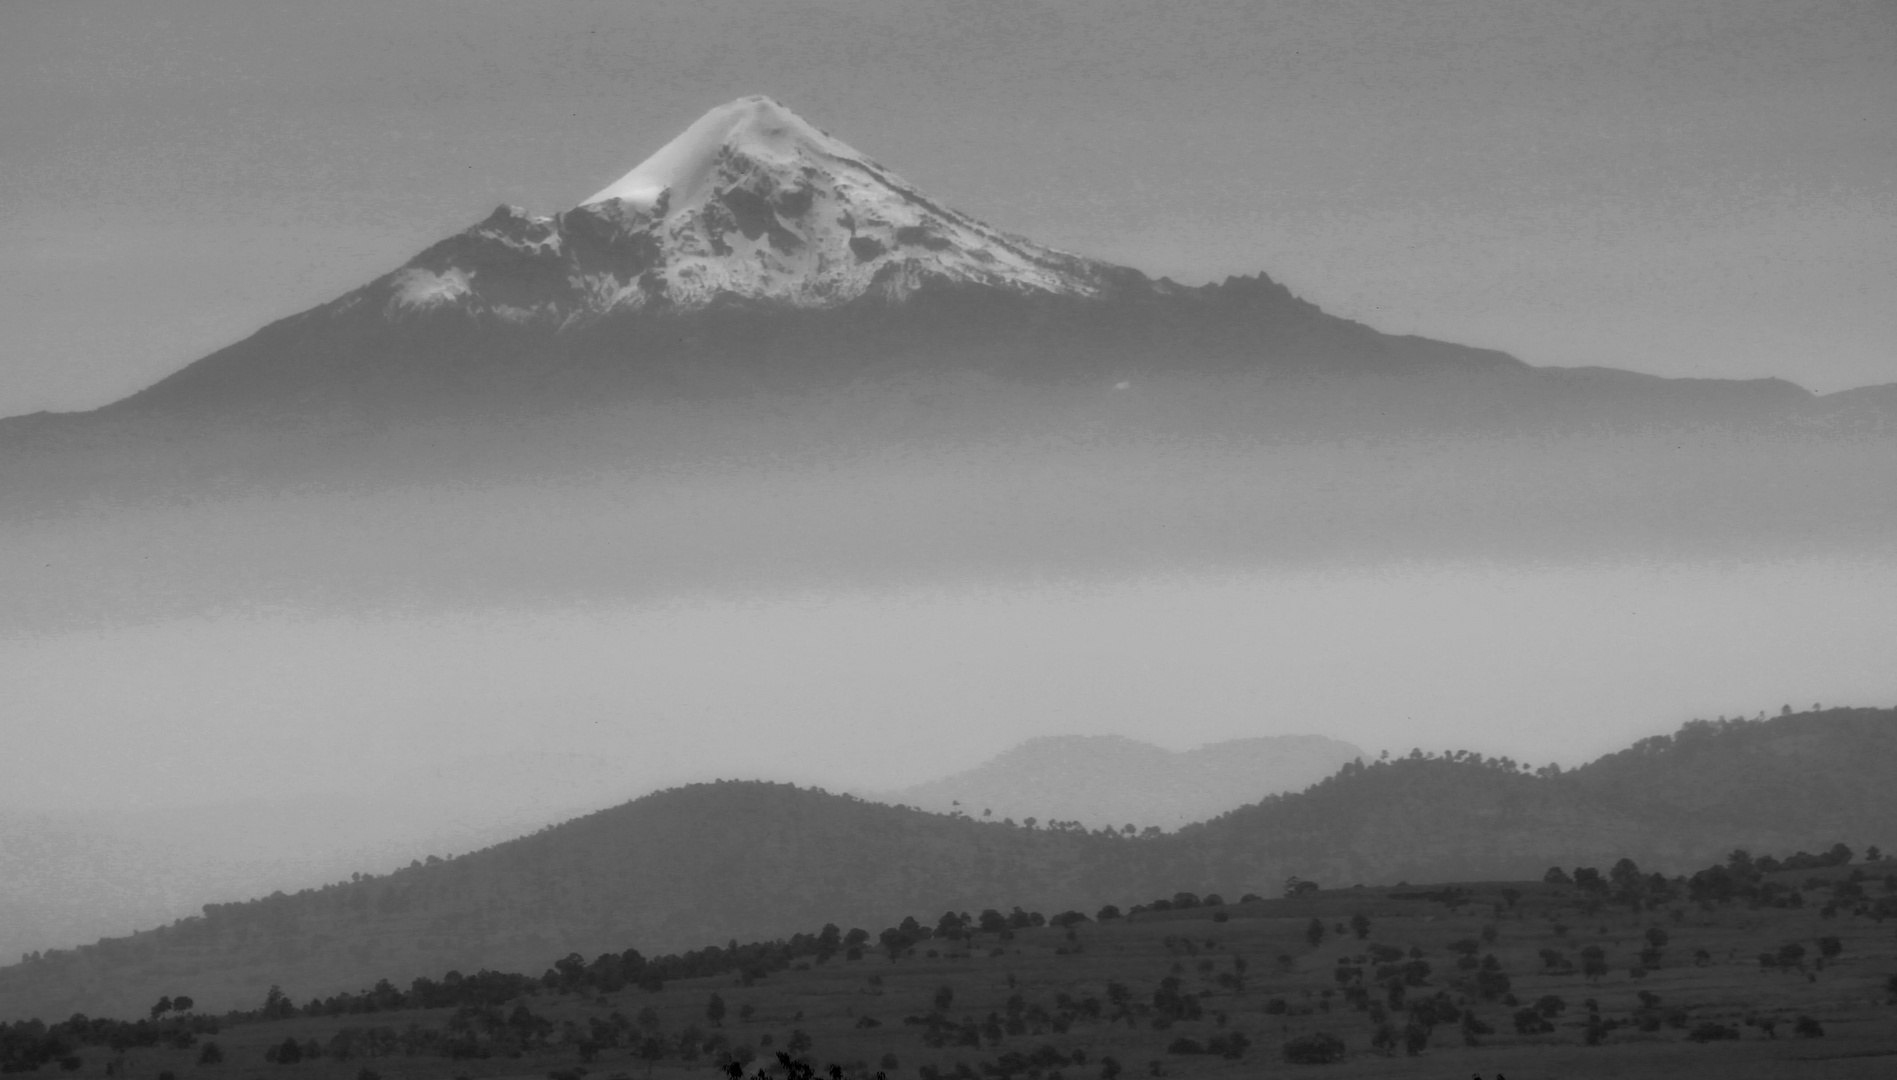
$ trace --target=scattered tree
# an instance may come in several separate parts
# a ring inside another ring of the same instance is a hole
[[[1342,1061],[1345,1055],[1345,1046],[1341,1038],[1326,1032],[1318,1031],[1286,1041],[1281,1049],[1286,1062],[1297,1064],[1329,1064]]]

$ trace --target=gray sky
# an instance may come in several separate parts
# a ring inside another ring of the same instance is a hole
[[[105,3],[20,1],[0,10],[0,413],[92,407],[127,393],[270,320],[333,298],[509,200],[541,212],[565,208],[630,167],[709,107],[744,93],[767,92],[955,206],[1046,242],[1194,282],[1262,268],[1327,308],[1379,326],[1507,349],[1536,364],[1602,363],[1667,374],[1784,376],[1821,391],[1897,379],[1897,64],[1897,7],[1881,0],[1354,3],[810,0],[776,3]]]

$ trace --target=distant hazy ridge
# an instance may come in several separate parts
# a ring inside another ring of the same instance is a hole
[[[1041,822],[1078,821],[1092,829],[1123,826],[1176,828],[1280,792],[1300,790],[1335,772],[1340,765],[1364,755],[1357,746],[1321,736],[1302,735],[1229,740],[1178,753],[1122,736],[1055,736],[1032,739],[980,766],[946,778],[874,796],[878,801],[979,818],[990,810],[994,819],[1035,817]]]
[[[0,1017],[136,1014],[161,994],[188,993],[209,1009],[257,1002],[273,982],[298,998],[454,969],[541,970],[570,951],[588,955],[634,947],[650,953],[815,929],[827,921],[874,930],[902,918],[1017,904],[1041,910],[1141,901],[1176,891],[1274,894],[1292,873],[1327,883],[1537,877],[1548,864],[1604,865],[1628,855],[1649,869],[1677,871],[1712,861],[1734,847],[1780,852],[1846,843],[1892,845],[1897,805],[1889,764],[1897,758],[1897,710],[1838,709],[1741,725],[1696,724],[1563,774],[1530,775],[1512,764],[1449,755],[1353,765],[1301,794],[1279,796],[1163,837],[1135,839],[1071,830],[1028,829],[929,814],[786,785],[727,781],[662,792],[467,856],[323,889],[210,908],[205,917],[0,969]]]

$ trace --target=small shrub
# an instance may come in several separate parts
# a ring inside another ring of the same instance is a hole
[[[1207,1043],[1207,1053],[1216,1054],[1229,1060],[1235,1060],[1243,1057],[1250,1044],[1249,1038],[1238,1031],[1230,1031],[1213,1036]]]
[[[1801,1038],[1812,1038],[1823,1037],[1825,1033],[1823,1026],[1818,1020],[1809,1015],[1799,1015],[1794,1022],[1794,1034]]]
[[[1342,1061],[1345,1056],[1345,1045],[1341,1039],[1326,1032],[1316,1032],[1289,1040],[1283,1044],[1282,1053],[1287,1062],[1297,1064],[1329,1064]]]
[[[1202,1054],[1206,1052],[1205,1046],[1195,1040],[1185,1037],[1180,1037],[1168,1045],[1167,1049],[1170,1054]]]
[[[1527,1035],[1552,1033],[1555,1027],[1539,1012],[1532,1008],[1524,1008],[1517,1011],[1513,1017],[1514,1028],[1518,1034]]]
[[[286,1037],[282,1043],[268,1047],[265,1052],[265,1058],[267,1062],[285,1065],[295,1064],[301,1061],[304,1055],[302,1047],[297,1043],[293,1037]]]
[[[1721,1040],[1736,1039],[1740,1037],[1737,1029],[1708,1021],[1695,1025],[1690,1032],[1688,1037],[1693,1041],[1702,1043]]]

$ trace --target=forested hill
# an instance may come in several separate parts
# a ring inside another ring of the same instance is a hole
[[[1282,869],[1324,882],[1371,882],[1537,877],[1551,863],[1611,862],[1623,854],[1669,872],[1706,862],[1735,847],[1794,850],[1829,837],[1854,843],[1884,843],[1897,829],[1897,786],[1888,781],[1897,760],[1897,710],[1831,709],[1756,721],[1695,721],[1568,772],[1549,767],[1531,772],[1516,763],[1455,752],[1352,765],[1301,793],[1274,797],[1180,831],[1167,846],[1170,861],[1180,878],[1241,877],[1266,880]]]
[[[1887,781],[1897,754],[1897,710],[1836,709],[1756,722],[1699,722],[1566,773],[1456,752],[1353,764],[1300,794],[1278,796],[1166,836],[1137,837],[1065,826],[1031,829],[924,813],[786,785],[723,781],[662,792],[475,853],[300,893],[208,907],[203,917],[0,969],[0,1018],[133,1015],[164,994],[187,993],[210,1009],[255,1004],[276,983],[297,998],[479,968],[538,972],[572,951],[589,956],[636,947],[646,955],[811,930],[828,922],[875,931],[911,914],[929,923],[943,911],[1018,906],[1050,912],[1136,902],[1178,891],[1276,894],[1291,874],[1332,884],[1538,876],[1549,865],[1608,865],[1625,854],[1647,869],[1679,872],[1714,861],[1732,848],[1822,850],[1837,842],[1897,847],[1897,787]]]

